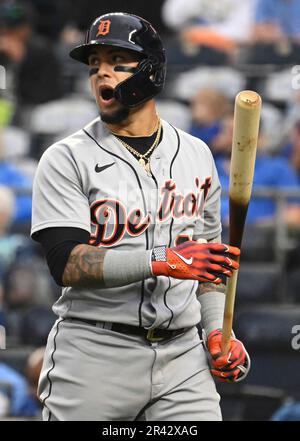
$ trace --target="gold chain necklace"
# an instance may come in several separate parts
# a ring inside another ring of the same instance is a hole
[[[118,135],[113,132],[111,132],[122,144],[122,145],[132,153],[139,158],[139,164],[145,169],[147,173],[151,173],[150,164],[150,157],[152,153],[157,146],[159,142],[161,133],[161,122],[159,118],[158,123],[157,134],[153,143],[147,151],[146,153],[142,154],[136,150],[124,141],[120,139]],[[150,156],[147,158],[148,154]]]

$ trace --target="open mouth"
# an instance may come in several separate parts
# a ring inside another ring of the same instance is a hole
[[[106,86],[101,88],[100,89],[100,93],[101,97],[104,101],[108,101],[112,99],[114,97],[113,94],[113,88],[107,87]]]

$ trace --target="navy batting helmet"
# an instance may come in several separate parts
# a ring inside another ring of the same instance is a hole
[[[130,14],[118,12],[119,13],[108,13],[97,18],[92,24],[87,33],[85,43],[75,48],[70,52],[70,56],[74,59],[87,64],[90,53],[96,47],[100,45],[105,45],[114,46],[133,51],[139,53],[142,58],[132,76],[122,82],[115,88],[114,93],[115,98],[124,105],[128,107],[134,107],[150,99],[159,93],[163,88],[165,80],[166,70],[166,62],[165,51],[161,40],[158,34],[149,22],[140,17]],[[115,71],[128,71],[125,66],[116,66]]]

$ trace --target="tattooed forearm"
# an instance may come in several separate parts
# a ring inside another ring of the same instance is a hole
[[[200,283],[197,292],[197,296],[198,296],[205,293],[212,292],[218,292],[225,293],[225,285],[221,283],[222,284],[217,285],[212,283]]]
[[[106,249],[101,249],[85,244],[81,244],[73,248],[63,274],[63,282],[64,286],[87,287],[95,287],[100,288],[104,286],[103,277],[103,262],[106,251]]]

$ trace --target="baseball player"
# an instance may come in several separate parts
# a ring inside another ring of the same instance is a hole
[[[212,155],[204,143],[160,119],[153,98],[163,89],[166,69],[165,54],[161,39],[149,22],[134,15],[123,13],[110,13],[96,18],[88,31],[85,43],[71,51],[70,56],[89,67],[91,87],[101,115],[82,129],[48,148],[40,161],[34,182],[32,228],[32,237],[42,244],[52,276],[63,287],[61,296],[52,309],[59,316],[49,335],[39,386],[39,395],[44,407],[43,416],[45,420],[220,420],[219,398],[212,376],[227,381],[240,381],[249,370],[249,358],[241,342],[232,335],[230,352],[223,356],[220,349],[222,320],[224,305],[224,281],[238,266],[234,259],[239,253],[239,249],[222,244],[220,238],[221,228],[219,212],[220,186]],[[200,323],[203,330],[203,344],[196,326]]]

